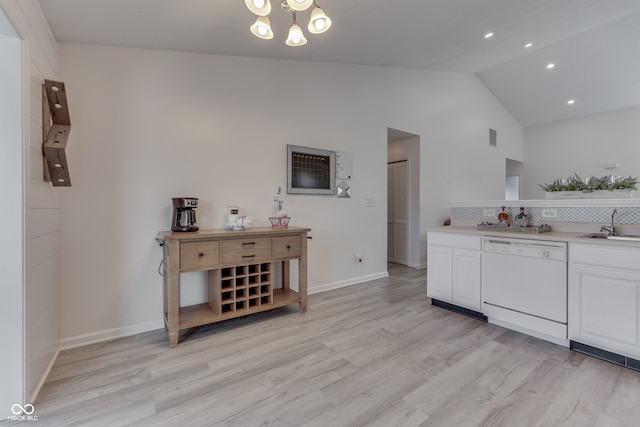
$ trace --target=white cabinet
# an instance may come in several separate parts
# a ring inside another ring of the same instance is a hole
[[[453,249],[453,281],[453,303],[477,311],[481,310],[481,251],[461,249]]]
[[[429,297],[478,312],[481,310],[481,236],[477,236],[451,233],[427,232],[427,293]]]
[[[453,277],[452,258],[453,249],[448,247],[428,245],[427,256],[428,263],[427,274],[427,293],[429,297],[441,300],[448,302],[452,302],[453,298],[452,277]]]
[[[640,248],[632,247],[579,244],[571,244],[570,249],[569,284],[569,338],[574,341],[632,358],[640,359]]]

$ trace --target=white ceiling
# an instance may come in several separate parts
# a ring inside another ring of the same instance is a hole
[[[254,57],[262,57],[476,73],[522,125],[529,126],[622,108],[640,105],[640,0],[316,0],[334,22],[332,28],[323,35],[307,35],[308,45],[301,47],[288,47],[283,43],[292,17],[279,8],[279,0],[271,0],[273,10],[270,17],[275,37],[269,41],[257,39],[247,30],[255,19],[242,0],[39,0],[58,41]],[[298,20],[304,29],[309,16],[308,11],[298,14]],[[495,33],[491,39],[483,38],[488,31]],[[554,62],[556,67],[547,71],[546,64]],[[523,47],[528,41],[535,44],[529,48]],[[568,99],[575,99],[575,104],[567,105]]]

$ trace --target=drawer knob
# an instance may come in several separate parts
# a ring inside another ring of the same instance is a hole
[[[287,245],[286,248],[287,249],[291,249],[291,245]]]
[[[204,255],[204,253],[202,252],[198,252],[198,257],[203,257]]]

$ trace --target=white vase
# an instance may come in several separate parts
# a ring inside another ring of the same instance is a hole
[[[620,190],[596,190],[592,192],[574,191],[561,191],[545,192],[545,197],[548,199],[629,199],[637,197],[635,190],[629,190],[624,189]]]

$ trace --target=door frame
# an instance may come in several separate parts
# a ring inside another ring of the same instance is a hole
[[[387,139],[388,147],[387,164],[396,160],[400,160],[404,157],[407,161],[408,183],[407,188],[408,194],[407,201],[408,205],[407,218],[407,228],[408,232],[407,241],[407,266],[414,268],[424,268],[425,266],[421,264],[421,244],[422,238],[420,226],[420,211],[421,207],[420,192],[421,159],[420,154],[420,136],[391,128],[387,128]]]
[[[0,197],[3,201],[3,205],[10,208],[0,210],[0,223],[7,225],[3,229],[3,244],[0,248],[0,268],[3,284],[1,288],[3,307],[0,311],[0,331],[7,346],[7,351],[0,352],[0,377],[4,380],[0,392],[0,417],[13,415],[12,408],[15,403],[23,406],[27,403],[26,382],[26,354],[25,289],[26,279],[25,256],[26,238],[25,228],[26,220],[25,177],[26,163],[25,110],[26,100],[25,85],[24,42],[3,10],[0,6],[0,54],[3,64],[0,74],[0,92],[4,94],[0,99],[0,128],[4,130],[0,143],[3,154],[0,158],[0,178],[6,184],[0,187]]]

